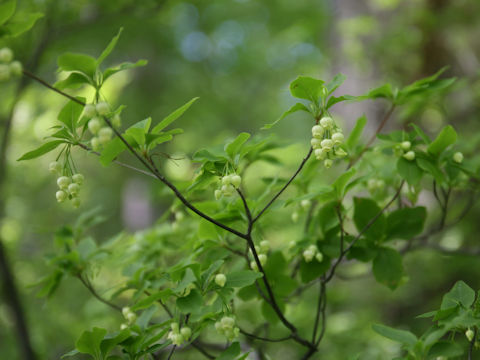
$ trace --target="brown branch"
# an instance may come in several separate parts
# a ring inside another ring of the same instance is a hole
[[[119,306],[105,299],[101,296],[98,293],[95,289],[91,284],[87,277],[85,278],[80,274],[77,276],[84,286],[88,289],[91,294],[101,302],[114,309],[121,312],[122,308]]]

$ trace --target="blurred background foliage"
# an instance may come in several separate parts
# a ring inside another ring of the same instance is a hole
[[[148,58],[149,66],[113,76],[103,93],[111,103],[128,105],[122,116],[126,126],[151,115],[157,121],[192,97],[201,98],[180,121],[186,131],[163,150],[177,160],[164,160],[164,171],[177,182],[190,180],[195,168],[188,159],[199,148],[222,143],[242,131],[256,133],[265,124],[273,121],[294,102],[288,91],[288,84],[299,74],[330,80],[337,71],[348,75],[341,92],[356,96],[386,81],[401,86],[449,65],[447,76],[457,76],[460,80],[446,100],[409,105],[395,114],[387,127],[400,129],[403,123],[413,120],[432,135],[447,123],[452,123],[460,135],[459,149],[468,156],[478,156],[480,99],[480,2],[469,0],[308,0],[166,1],[144,0],[93,1],[27,0],[18,2],[22,8],[44,12],[44,16],[33,29],[11,45],[17,56],[29,70],[55,83],[56,58],[64,51],[82,52],[97,56],[120,27],[126,28],[109,63]],[[26,151],[38,146],[65,100],[35,84],[23,83],[19,98],[14,84],[0,86],[0,125],[4,125],[13,106],[13,121],[1,194],[2,215],[0,233],[10,259],[36,349],[41,359],[56,359],[71,348],[82,331],[95,325],[117,328],[122,320],[114,312],[91,296],[78,280],[62,284],[55,295],[47,300],[37,298],[31,286],[49,271],[44,257],[54,250],[54,229],[77,221],[80,212],[100,206],[106,221],[92,229],[91,234],[100,243],[106,242],[124,229],[135,236],[127,239],[132,242],[149,240],[172,201],[161,184],[114,165],[106,169],[84,152],[75,153],[78,167],[87,177],[80,211],[56,204],[54,177],[46,171],[53,154],[32,162],[16,163],[16,159]],[[329,293],[329,327],[320,353],[322,359],[347,359],[361,351],[363,359],[386,359],[397,351],[396,345],[379,337],[371,329],[371,323],[380,322],[421,332],[429,326],[429,320],[413,319],[416,315],[437,308],[441,297],[457,280],[462,279],[475,289],[480,289],[480,269],[478,256],[449,255],[430,250],[420,250],[406,255],[404,262],[409,281],[394,292],[374,282],[368,270],[360,264],[349,267]],[[285,146],[274,154],[286,164],[281,171],[288,175],[308,148],[310,123],[300,114],[284,120],[273,132]],[[451,250],[479,247],[479,206],[475,205],[465,219],[442,236],[441,243]],[[348,133],[356,118],[366,113],[370,134],[386,110],[386,103],[370,102],[336,105],[333,112]],[[0,357],[7,359],[19,359],[12,319],[7,307],[0,302]],[[298,234],[298,225],[283,233],[279,221],[269,215],[268,238],[276,245],[286,244]],[[100,273],[95,282],[104,294],[109,292],[122,277],[115,273]],[[260,165],[248,174],[252,188],[261,186],[253,178],[278,172],[278,166]],[[313,305],[313,301],[302,310],[307,321]],[[275,359],[290,358],[272,351],[270,355]],[[285,218],[292,209],[276,209]],[[122,259],[111,259],[112,264],[121,263]],[[179,247],[185,239],[176,239]],[[245,316],[258,316],[246,311]]]

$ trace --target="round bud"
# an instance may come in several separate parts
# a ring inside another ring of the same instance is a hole
[[[453,161],[459,164],[463,162],[464,157],[463,153],[460,152],[456,152],[453,156]]]
[[[312,138],[311,141],[311,145],[313,149],[318,149],[321,147],[321,143],[322,141],[321,140],[316,138]]]
[[[298,221],[299,217],[299,216],[298,212],[293,212],[291,216],[292,221],[295,223]]]
[[[324,162],[325,169],[326,167],[327,169],[331,167],[333,164],[333,160],[329,159],[325,159]]]
[[[171,329],[173,333],[178,333],[179,331],[179,324],[176,322],[172,322],[170,326],[171,326]]]
[[[267,260],[267,255],[263,254],[259,254],[258,257],[259,260],[261,265],[264,266],[266,264]]]
[[[411,147],[411,142],[409,141],[402,141],[400,145],[403,150],[408,151]]]
[[[469,342],[472,341],[475,335],[474,331],[470,329],[468,329],[465,333],[465,335]]]
[[[227,175],[222,177],[221,181],[223,185],[230,185],[231,183],[231,175]]]
[[[98,137],[93,137],[91,140],[91,145],[93,150],[95,151],[99,151],[101,146],[100,141]]]
[[[11,72],[10,68],[9,66],[4,64],[0,64],[0,82],[2,82],[10,80]]]
[[[172,337],[172,343],[177,346],[181,346],[184,341],[184,337],[180,334],[174,334]]]
[[[394,155],[398,157],[402,156],[404,153],[404,152],[400,145],[395,145],[394,148]]]
[[[88,128],[90,132],[94,135],[96,135],[102,127],[102,123],[100,118],[96,117],[93,117],[88,123]]]
[[[23,73],[23,68],[22,64],[18,61],[14,61],[9,64],[11,74],[18,77],[19,75],[20,77]]]
[[[315,257],[318,262],[322,262],[323,260],[323,254],[320,252],[318,252],[315,256]]]
[[[109,105],[105,102],[100,102],[96,104],[96,112],[100,115],[106,115],[110,112]]]
[[[332,118],[327,116],[328,117],[323,117],[320,121],[320,125],[324,128],[329,129],[333,127],[334,123]]]
[[[235,190],[236,189],[232,186],[234,185],[223,185],[221,189],[222,192],[224,196],[232,196],[234,194]]]
[[[64,191],[62,190],[60,190],[56,192],[56,198],[59,203],[63,202],[68,198],[68,194]]]
[[[227,328],[233,328],[235,324],[235,321],[233,317],[224,316],[221,320],[221,323],[224,330]]]
[[[52,173],[57,174],[61,172],[62,168],[60,163],[56,161],[49,163],[49,171]]]
[[[128,325],[124,323],[122,325],[121,323],[120,330],[124,330],[128,328]]]
[[[312,261],[315,255],[316,254],[312,251],[307,249],[303,252],[303,256],[306,262],[308,263]]]
[[[215,190],[214,195],[216,200],[219,200],[221,198],[222,194],[222,190],[217,190],[219,189]]]
[[[342,143],[344,139],[344,135],[342,133],[338,132],[337,132],[332,135],[332,139],[335,145],[338,145]]]
[[[218,320],[215,324],[215,328],[217,332],[222,333],[223,331],[223,327],[221,322],[219,321]]]
[[[115,114],[112,119],[111,122],[113,126],[117,128],[121,127],[121,118],[119,114]]]
[[[84,115],[89,118],[92,118],[97,115],[96,109],[94,104],[86,104],[84,108]]]
[[[312,135],[314,138],[318,138],[321,139],[324,133],[324,129],[323,127],[319,125],[315,125],[314,127],[313,125],[311,132],[312,130]]]
[[[81,201],[78,197],[74,197],[72,200],[72,205],[76,208],[78,208],[80,206],[81,202]]]
[[[12,50],[9,48],[5,47],[0,49],[0,62],[6,63],[10,63],[13,59],[14,55]]]
[[[260,242],[260,250],[262,253],[266,253],[268,252],[270,248],[270,244],[269,241],[265,240],[264,240]]]
[[[302,200],[300,204],[302,208],[306,210],[310,207],[311,203],[311,201],[307,199],[303,199],[305,200]]]
[[[333,141],[330,139],[325,139],[321,141],[321,146],[323,150],[327,152],[331,150],[333,147]]]
[[[113,133],[112,129],[108,127],[102,127],[98,132],[98,136],[99,142],[103,145],[107,143],[111,140]]]
[[[378,188],[377,184],[377,180],[375,179],[369,179],[367,183],[367,187],[370,192],[373,192],[377,190]]]
[[[126,319],[127,314],[131,312],[131,311],[130,307],[123,307],[122,310],[122,314]]]
[[[76,183],[72,183],[68,185],[68,190],[70,194],[74,195],[78,194],[80,190],[80,186]]]
[[[409,161],[411,161],[415,159],[415,152],[413,151],[409,151],[402,156]]]
[[[192,332],[190,328],[188,327],[183,327],[180,331],[181,335],[185,338],[184,339],[188,340],[191,336]]]
[[[82,174],[78,173],[76,175],[75,173],[72,177],[73,182],[79,185],[82,185],[84,181],[84,176]]]
[[[325,158],[327,154],[327,152],[323,149],[316,149],[315,152],[315,156],[317,160],[321,160],[325,159]]]
[[[136,321],[137,317],[135,313],[133,312],[129,312],[126,316],[126,318],[129,324],[133,324]]]
[[[258,267],[255,261],[251,261],[250,264],[250,268],[254,271],[258,271]]]
[[[64,190],[68,188],[68,187],[71,183],[71,179],[70,178],[65,176],[62,176],[57,179],[57,185],[58,185],[60,189]]]
[[[223,287],[224,287],[227,280],[226,276],[223,274],[217,274],[215,277],[215,282],[218,286]]]
[[[241,182],[242,180],[240,175],[234,174],[235,175],[231,175],[231,184],[236,188],[238,188],[241,184]]]
[[[185,216],[183,212],[179,211],[175,212],[175,220],[179,222],[183,220]]]
[[[337,158],[342,158],[348,155],[347,152],[346,152],[341,148],[339,148],[334,151],[335,156],[339,157]]]

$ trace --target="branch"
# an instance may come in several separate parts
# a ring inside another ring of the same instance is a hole
[[[240,328],[240,333],[246,336],[256,340],[268,342],[282,342],[287,340],[292,339],[292,335],[287,336],[282,338],[274,339],[258,336],[247,332]]]
[[[122,308],[119,306],[101,297],[93,287],[87,277],[87,279],[86,279],[80,274],[77,276],[84,286],[88,289],[91,294],[101,302],[114,309],[121,312]]]
[[[296,171],[283,187],[280,190],[267,204],[254,218],[252,222],[253,223],[255,223],[263,214],[274,202],[286,189],[296,177],[300,172],[310,157],[313,151],[314,150],[311,146],[305,158],[302,161],[299,167]]]

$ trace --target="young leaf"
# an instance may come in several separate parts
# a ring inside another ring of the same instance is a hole
[[[457,139],[457,133],[451,125],[446,125],[448,126],[444,127],[437,137],[427,148],[428,152],[436,156],[438,156],[442,152],[449,146],[455,143]]]
[[[354,214],[353,219],[358,231],[364,231],[364,236],[365,236],[373,241],[378,242],[382,240],[385,234],[386,226],[386,219],[384,213],[380,214],[381,210],[379,206],[372,199],[355,197],[354,200]],[[378,216],[375,221],[372,220]]]
[[[343,84],[343,83],[346,79],[346,77],[344,74],[340,73],[339,73],[334,76],[334,78],[330,82],[325,85],[329,94],[333,93],[339,86]]]
[[[356,123],[345,143],[349,151],[352,151],[353,149],[357,144],[362,134],[364,128],[367,122],[367,119],[365,115],[362,115],[361,117],[357,119]]]
[[[425,144],[427,144],[427,145],[431,143],[431,139],[428,136],[420,127],[413,123],[411,123],[410,126],[412,126],[417,134],[417,135],[421,137]]]
[[[425,207],[416,207],[412,208],[404,208],[396,210],[390,213],[387,218],[387,239],[403,239],[408,240],[422,232],[426,218],[427,213]]]
[[[389,339],[406,345],[412,347],[416,344],[418,340],[416,336],[412,333],[408,331],[395,329],[384,325],[378,324],[374,324],[371,328],[380,335]]]
[[[225,151],[230,157],[233,160],[238,153],[245,142],[250,138],[250,134],[245,132],[243,132],[238,135],[232,142],[228,143],[225,147]]]
[[[326,87],[323,85],[324,81],[304,76],[300,76],[290,84],[290,91],[293,97],[304,99],[307,100],[317,104],[322,94],[322,90]]]
[[[338,200],[339,198],[340,200],[343,196],[345,187],[350,179],[355,175],[356,171],[353,167],[351,169],[339,176],[332,185],[334,188],[336,192]]]
[[[106,69],[104,73],[103,74],[103,82],[104,82],[110,77],[116,73],[121,71],[135,68],[145,66],[149,63],[147,62],[149,61],[141,59],[143,60],[139,60],[135,63],[127,62],[125,62],[115,67]]]
[[[4,24],[6,21],[12,17],[15,11],[17,2],[16,0],[7,0],[7,1],[1,4],[0,5],[0,25]]]
[[[224,287],[244,287],[253,284],[255,281],[263,276],[262,273],[257,272],[249,270],[242,270],[234,272],[227,273],[227,281]]]
[[[343,95],[338,97],[332,96],[329,98],[326,107],[328,109],[332,107],[332,106],[340,102],[347,101],[356,101],[360,99],[360,97],[358,97],[350,95]]]
[[[361,96],[360,98],[364,99],[368,99],[385,98],[391,100],[393,100],[395,96],[394,95],[391,84],[388,83],[369,91],[367,94]]]
[[[53,150],[59,146],[61,144],[66,142],[62,140],[55,140],[46,143],[34,150],[26,153],[16,161],[19,161],[28,160],[36,158],[41,156]]]
[[[92,331],[84,331],[76,343],[76,347],[79,352],[91,355],[96,359],[98,359],[100,354],[100,345],[102,341],[107,333],[106,329],[94,327]]]
[[[288,115],[294,113],[298,111],[304,111],[310,113],[310,111],[304,104],[300,103],[296,103],[296,104],[286,111],[276,120],[272,123],[264,125],[261,129],[266,130],[271,128]]]
[[[85,84],[90,84],[91,82],[89,78],[87,77],[82,73],[77,72],[73,72],[69,74],[69,75],[66,79],[58,81],[53,86],[60,90],[69,89],[76,89]]]
[[[69,130],[73,132],[77,126],[77,122],[83,110],[83,106],[76,102],[71,99],[61,110],[58,116],[58,120],[64,124]],[[85,98],[77,97],[78,100],[85,102]]]
[[[398,286],[403,275],[403,271],[402,258],[399,252],[391,248],[383,247],[378,249],[378,252],[376,256],[373,261],[373,273],[377,281],[387,286],[392,290],[393,290]]]
[[[126,149],[126,146],[121,139],[117,137],[110,141],[108,143],[103,150],[100,157],[100,161],[103,166],[107,166],[121,153]]]
[[[70,53],[65,53],[60,55],[57,61],[59,68],[64,71],[78,71],[86,74],[89,78],[93,78],[96,70],[96,59],[90,56],[82,54]]]
[[[113,50],[114,49],[123,30],[123,27],[121,27],[118,32],[116,36],[115,35],[97,60],[97,68]]]
[[[216,360],[233,360],[237,359],[238,355],[240,355],[241,350],[239,342],[235,342],[229,346],[226,350],[221,353],[219,357],[216,358]]]
[[[466,308],[471,307],[475,299],[475,291],[471,288],[463,281],[458,281],[448,293],[444,295],[441,305],[442,310],[457,306],[460,304]]]
[[[36,21],[45,15],[41,13],[16,13],[5,25],[0,28],[0,35],[8,35],[14,37],[16,37],[31,29],[35,25]]]
[[[150,127],[152,119],[150,117],[148,118],[140,121],[129,127],[125,132],[128,135],[132,136],[137,143],[141,146],[145,144],[146,139],[145,137]]]
[[[203,303],[203,299],[201,295],[198,290],[194,289],[190,291],[189,295],[177,299],[176,304],[177,308],[183,313],[185,314],[192,313],[198,311],[201,307]]]
[[[166,117],[158,124],[152,129],[151,133],[156,134],[157,134],[185,113],[188,109],[195,101],[199,99],[198,97],[195,97],[188,102],[177,109],[170,114]]]
[[[400,176],[407,181],[409,185],[415,185],[419,182],[423,175],[422,169],[418,167],[416,161],[408,161],[402,157],[397,160],[397,170]]]

